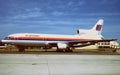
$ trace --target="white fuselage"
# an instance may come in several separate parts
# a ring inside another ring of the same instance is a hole
[[[76,41],[89,40],[101,40],[101,37],[103,36],[95,34],[91,33],[92,34],[87,34],[77,35],[79,34],[73,35],[65,35],[51,34],[40,34],[26,33],[21,33],[17,34],[13,34],[6,37],[9,39],[14,40],[33,40],[46,41]]]

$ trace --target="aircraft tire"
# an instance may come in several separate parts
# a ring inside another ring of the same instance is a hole
[[[24,47],[19,47],[19,52],[24,52],[24,50],[25,52]]]
[[[72,52],[72,51],[68,46],[65,50],[65,52]]]
[[[57,49],[57,52],[63,52],[63,50],[61,49]]]
[[[115,51],[117,50],[113,50],[113,53],[117,52]]]
[[[65,50],[65,52],[74,52],[71,50]]]

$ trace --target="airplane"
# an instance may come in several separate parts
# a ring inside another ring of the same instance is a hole
[[[19,52],[22,52],[26,49],[24,48],[31,47],[43,47],[47,49],[48,48],[56,47],[57,48],[56,50],[57,52],[61,52],[66,51],[64,52],[69,52],[73,51],[70,49],[77,47],[82,47],[94,44],[97,42],[105,41],[102,35],[101,36],[102,27],[103,29],[103,24],[104,20],[103,19],[99,19],[97,23],[94,25],[92,29],[79,29],[77,30],[77,34],[73,35],[69,35],[53,34],[44,34],[28,33],[20,33],[8,35],[4,40],[2,40],[0,41],[4,44],[11,44],[16,46],[19,50]]]

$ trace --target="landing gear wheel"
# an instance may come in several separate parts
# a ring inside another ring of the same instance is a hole
[[[69,48],[68,48],[64,51],[67,52],[71,52],[73,51]]]
[[[57,49],[57,52],[63,52],[63,50],[61,49]]]
[[[72,52],[72,50],[65,50],[65,52]]]
[[[113,53],[117,52],[115,51],[117,50],[113,50]]]
[[[25,51],[23,47],[19,47],[19,52],[24,52]]]

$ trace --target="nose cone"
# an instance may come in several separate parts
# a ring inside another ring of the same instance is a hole
[[[7,39],[14,39],[16,36],[13,34],[9,35],[8,34]]]
[[[13,38],[15,36],[11,35],[6,36],[9,38]]]
[[[16,38],[21,37],[22,34],[10,34],[12,35],[8,35],[7,38],[10,39],[18,39]]]
[[[8,36],[3,39],[5,40],[9,40],[13,38],[13,36],[12,35],[8,35]]]

